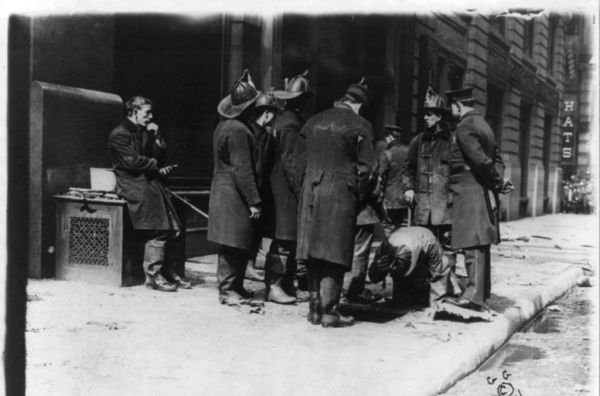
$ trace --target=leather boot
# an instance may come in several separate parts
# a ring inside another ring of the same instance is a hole
[[[172,276],[173,280],[174,280],[176,285],[184,289],[190,289],[193,287],[192,286],[191,282],[187,281],[180,276],[176,273],[173,273]]]
[[[254,263],[252,261],[247,264],[245,271],[245,276],[244,274],[245,279],[261,282],[265,281],[264,280],[264,276],[257,271],[254,267]]]
[[[321,272],[320,281],[320,305],[322,313],[321,320],[322,327],[345,327],[354,324],[354,318],[350,316],[343,316],[338,310],[338,306],[340,298],[344,274],[343,269],[334,264],[324,265]]]
[[[177,289],[177,285],[169,282],[160,274],[153,276],[146,274],[146,278],[145,285],[147,288],[159,291],[168,292],[175,292]]]
[[[244,279],[245,277],[241,274],[245,274],[248,267],[246,261],[239,261],[237,271],[239,275],[234,279],[233,288],[240,296],[245,299],[250,299],[254,297],[254,292],[251,291],[244,288]]]
[[[306,275],[307,281],[307,285],[309,296],[309,311],[307,316],[307,320],[313,325],[317,325],[321,323],[320,291],[320,273],[317,267],[309,270]]]
[[[281,283],[284,275],[267,272],[265,278],[266,282],[265,297],[265,301],[268,301],[280,304],[292,304],[296,303],[296,298],[287,294],[282,287]]]

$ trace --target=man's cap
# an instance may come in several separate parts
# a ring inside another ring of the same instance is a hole
[[[445,94],[447,99],[449,103],[460,101],[467,101],[474,100],[472,90],[474,89],[471,87],[466,87],[468,88],[464,88],[456,90],[446,91]]]
[[[309,71],[307,70],[303,73],[295,76],[290,79],[286,78],[284,80],[284,90],[279,90],[273,91],[274,95],[279,99],[284,100],[290,100],[298,97],[303,94],[307,97],[311,97],[315,94],[310,91],[309,76]]]
[[[363,103],[366,107],[369,103],[371,98],[370,93],[367,86],[365,82],[365,77],[363,76],[359,82],[350,85],[347,89],[345,96],[350,97],[358,102]]]
[[[388,124],[384,126],[385,133],[388,135],[400,135],[403,130],[403,128],[397,125],[389,124]]]
[[[386,124],[384,127],[385,130],[393,131],[397,131],[400,132],[404,129],[400,126],[391,124]]]
[[[235,82],[229,95],[222,99],[217,108],[217,110],[224,118],[234,118],[241,114],[246,108],[256,101],[260,94],[260,92],[255,87],[249,72],[246,68],[239,79]]]

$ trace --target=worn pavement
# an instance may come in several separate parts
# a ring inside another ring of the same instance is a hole
[[[339,329],[325,329],[306,322],[307,302],[290,307],[267,303],[263,315],[218,305],[215,284],[215,256],[193,258],[186,265],[187,275],[194,280],[194,289],[168,293],[153,292],[141,286],[121,288],[55,280],[28,280],[27,346],[27,395],[34,395],[321,395],[428,395],[443,391],[471,371],[529,318],[585,275],[592,276],[592,284],[596,285],[598,222],[595,216],[563,214],[529,218],[502,224],[503,241],[492,253],[492,297],[488,304],[497,313],[491,322],[462,322],[432,319],[426,310],[398,311],[394,314],[363,313],[354,327]],[[247,281],[246,286],[261,295],[263,284]],[[373,291],[381,292],[381,285],[369,285]],[[390,281],[384,294],[391,294]]]

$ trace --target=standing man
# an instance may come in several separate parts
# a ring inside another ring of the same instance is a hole
[[[273,238],[265,263],[265,281],[266,287],[265,300],[282,304],[291,304],[296,302],[297,291],[294,282],[297,271],[299,272],[299,284],[301,288],[306,289],[306,281],[305,268],[298,271],[296,259],[297,220],[298,214],[298,200],[295,189],[295,158],[294,154],[297,140],[305,120],[303,114],[308,98],[312,97],[313,93],[309,91],[308,71],[289,80],[285,78],[285,90],[273,92],[277,98],[285,101],[285,109],[275,117],[272,129],[273,133],[271,141],[272,152],[270,172],[267,176],[270,189],[270,200],[266,202],[264,212],[265,236]]]
[[[484,310],[484,304],[491,292],[490,265],[490,245],[499,243],[498,193],[508,194],[513,189],[511,181],[503,179],[504,164],[497,148],[494,134],[482,116],[473,108],[474,102],[471,87],[459,90],[446,92],[448,100],[451,104],[452,115],[460,121],[457,127],[455,142],[452,146],[450,156],[450,181],[453,194],[452,249],[464,249],[465,265],[468,276],[468,283],[460,297],[447,301],[462,308],[478,311]]]
[[[413,224],[429,228],[441,242],[444,233],[450,233],[452,221],[452,205],[449,178],[450,167],[449,160],[451,141],[451,133],[448,123],[449,113],[444,98],[429,87],[425,95],[424,117],[426,129],[412,140],[408,152],[408,160],[406,161],[407,189],[404,195],[407,202],[416,202]]]
[[[374,162],[374,152],[372,144],[372,128],[369,122],[360,116],[362,108],[369,103],[369,92],[363,78],[360,82],[349,86],[343,98],[335,103],[334,107],[312,116],[302,128],[296,149],[297,166],[301,190],[299,207],[297,259],[307,262],[310,301],[308,319],[313,324],[320,324],[324,327],[337,327],[353,325],[353,318],[342,316],[338,310],[344,274],[351,268],[357,215],[361,203],[365,199]]]
[[[454,254],[449,249],[452,219],[452,202],[449,179],[449,157],[452,138],[450,129],[448,124],[450,115],[443,97],[433,90],[431,86],[427,88],[424,103],[424,109],[425,131],[419,134],[411,141],[406,162],[407,189],[404,195],[406,201],[410,203],[414,200],[416,204],[414,217],[413,221],[414,225],[425,227],[431,230],[441,244],[447,249],[445,256]],[[414,279],[405,278],[398,282],[399,289],[397,299],[412,303],[418,303],[425,300],[426,290],[426,284],[420,279],[428,275],[421,273],[416,273]]]
[[[395,230],[400,227],[407,225],[409,208],[404,196],[406,189],[406,176],[404,173],[404,164],[408,155],[408,145],[402,139],[402,128],[395,125],[386,125],[385,127],[387,146],[385,150],[380,156],[379,161],[378,171],[383,199],[383,205],[386,216],[382,221],[383,228],[386,239]]]
[[[256,182],[260,197],[263,204],[263,210],[261,216],[260,230],[256,236],[257,240],[256,249],[252,253],[249,261],[246,267],[245,274],[246,279],[263,282],[265,280],[263,276],[258,273],[254,267],[262,239],[265,233],[264,220],[265,220],[264,211],[265,202],[272,201],[272,193],[270,190],[269,179],[271,171],[273,159],[273,150],[272,125],[275,114],[281,110],[281,104],[271,91],[267,93],[261,93],[254,105],[255,110],[250,125],[255,141],[253,156],[255,165]]]
[[[117,181],[117,193],[127,201],[128,211],[134,229],[138,231],[145,243],[143,265],[146,279],[144,284],[149,288],[161,291],[176,291],[178,285],[184,288],[191,288],[190,283],[183,280],[174,270],[174,260],[170,259],[165,267],[165,246],[175,243],[180,233],[181,225],[170,199],[161,181],[165,177],[171,172],[174,166],[165,166],[166,144],[160,132],[157,124],[153,123],[153,103],[147,98],[140,96],[134,96],[125,103],[126,118],[109,134],[108,147]],[[169,282],[165,277],[171,278],[174,282]]]
[[[253,105],[261,94],[256,89],[247,70],[245,70],[239,80],[235,82],[230,94],[219,103],[217,110],[223,118],[216,127],[213,138],[214,173],[211,188],[209,207],[209,219],[208,240],[219,244],[217,276],[220,303],[234,306],[239,305],[253,295],[243,288],[245,269],[251,254],[257,248],[258,222],[261,212],[261,202],[256,181],[254,151],[254,137],[249,127],[254,110]]]

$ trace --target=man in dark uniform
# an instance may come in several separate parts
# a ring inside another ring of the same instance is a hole
[[[126,117],[121,124],[114,129],[109,136],[108,147],[117,180],[117,193],[127,201],[128,210],[133,226],[145,241],[143,265],[146,278],[146,287],[161,291],[175,291],[178,285],[189,289],[191,285],[174,272],[174,261],[171,257],[165,266],[165,247],[177,242],[181,229],[181,225],[170,199],[161,181],[165,177],[171,172],[173,166],[165,166],[166,144],[156,124],[152,122],[153,116],[153,103],[145,97],[134,96],[125,103]],[[173,281],[168,281],[165,276]]]
[[[261,224],[260,231],[257,235],[257,243],[256,250],[252,253],[249,261],[246,267],[245,278],[256,281],[264,282],[264,277],[258,273],[254,267],[263,236],[265,236],[265,228],[263,224],[265,220],[265,202],[272,202],[272,197],[269,182],[273,159],[273,151],[272,124],[276,114],[283,108],[280,102],[270,91],[266,93],[261,93],[254,105],[255,110],[250,123],[250,127],[254,136],[255,143],[253,156],[255,165],[255,170],[257,186],[263,205],[261,216]]]
[[[302,128],[296,148],[297,167],[301,189],[299,209],[297,259],[307,262],[310,300],[308,319],[311,323],[329,327],[350,326],[354,318],[342,316],[338,310],[344,273],[351,268],[357,215],[360,204],[365,199],[375,158],[372,143],[372,128],[369,122],[359,115],[363,106],[369,103],[369,93],[363,79],[360,83],[350,85],[342,99],[334,103],[334,107],[312,116]]]
[[[464,249],[465,265],[468,276],[468,282],[460,297],[447,301],[460,307],[476,311],[484,311],[484,304],[491,292],[490,265],[490,244],[499,242],[498,193],[506,194],[512,191],[512,183],[503,178],[504,164],[498,150],[493,132],[478,111],[474,110],[474,100],[471,87],[459,90],[446,92],[448,100],[451,104],[452,115],[460,120],[456,132],[455,143],[452,144],[450,156],[450,183],[453,196],[452,249]]]
[[[245,268],[252,252],[257,248],[258,222],[261,212],[261,201],[256,182],[254,152],[254,137],[249,127],[253,113],[253,104],[261,94],[254,86],[247,69],[234,85],[230,94],[219,103],[217,110],[223,118],[216,127],[213,138],[214,171],[209,206],[209,219],[208,240],[219,244],[217,276],[219,291],[219,300],[222,304],[239,305],[252,296],[243,286]]]
[[[452,204],[449,177],[449,160],[451,140],[451,132],[448,124],[450,115],[443,97],[428,86],[424,102],[424,109],[425,131],[419,134],[411,141],[408,153],[408,158],[405,164],[408,183],[404,198],[410,203],[414,200],[416,204],[413,221],[414,225],[425,227],[431,230],[442,244],[449,247],[452,219]],[[397,298],[403,300],[414,300],[418,303],[420,294],[423,300],[426,295],[425,285],[419,278],[417,273],[413,283],[409,278],[399,284],[402,288],[398,291],[402,296]],[[448,250],[445,255],[453,255]]]
[[[408,146],[402,138],[402,128],[395,125],[385,125],[387,146],[385,150],[381,155],[379,159],[378,174],[385,215],[385,219],[381,221],[386,238],[396,229],[402,226],[406,226],[408,219],[408,204],[404,197],[407,186],[406,176],[404,173],[404,164],[407,158],[408,152]]]
[[[269,199],[264,202],[263,221],[265,228],[265,236],[273,239],[265,263],[265,281],[266,285],[265,300],[283,304],[288,304],[296,302],[297,291],[294,283],[297,271],[296,252],[298,201],[295,189],[296,178],[295,171],[296,162],[294,155],[296,143],[304,120],[303,112],[308,98],[314,95],[309,89],[308,70],[302,74],[285,81],[284,90],[278,90],[273,92],[278,99],[285,101],[285,109],[275,117],[272,129],[270,167],[267,176],[270,192]],[[299,272],[300,286],[306,290],[306,281],[305,270]]]

